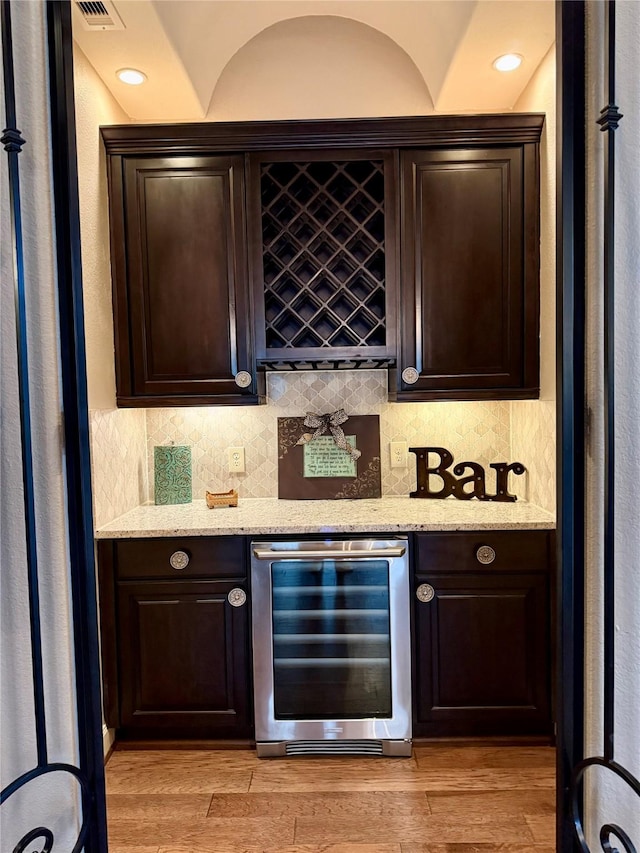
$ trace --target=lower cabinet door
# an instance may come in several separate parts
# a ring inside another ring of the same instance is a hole
[[[190,733],[202,737],[230,736],[247,737],[251,735],[249,700],[249,626],[248,603],[233,607],[227,594],[233,589],[247,586],[237,581],[119,582],[118,587],[118,618],[120,689],[120,721],[124,730],[161,730],[164,735],[173,729],[177,736]]]
[[[549,591],[547,573],[510,573],[480,574],[443,572],[416,577],[416,591],[431,600],[421,601],[415,596],[415,736],[550,735],[552,731],[550,693]]]

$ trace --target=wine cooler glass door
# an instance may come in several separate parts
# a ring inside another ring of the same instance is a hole
[[[341,720],[391,717],[392,710],[389,561],[384,559],[352,560],[346,559],[276,561],[271,564],[273,677],[274,681],[274,716],[276,720]]]
[[[308,741],[351,740],[378,740],[391,750],[391,742],[408,744],[411,737],[411,679],[409,613],[408,540],[404,537],[390,539],[254,542],[251,546],[252,622],[256,742],[260,745]]]

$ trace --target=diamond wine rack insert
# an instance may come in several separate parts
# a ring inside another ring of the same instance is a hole
[[[319,348],[384,348],[387,343],[385,319],[385,264],[384,163],[380,160],[356,160],[344,162],[284,162],[264,163],[261,168],[261,187],[264,299],[267,351]]]

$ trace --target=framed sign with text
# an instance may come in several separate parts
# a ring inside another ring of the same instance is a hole
[[[304,417],[290,417],[278,418],[278,498],[283,499],[342,499],[379,498],[381,494],[381,481],[379,419],[378,415],[350,416],[342,425],[345,443],[361,452],[357,460],[338,445],[330,431],[310,440],[309,430]]]

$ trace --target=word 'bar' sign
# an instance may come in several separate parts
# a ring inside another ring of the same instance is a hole
[[[417,477],[417,490],[409,494],[411,498],[443,499],[452,496],[460,500],[469,500],[473,498],[483,501],[515,502],[518,498],[507,490],[509,473],[520,475],[526,472],[525,466],[518,462],[510,463],[493,463],[488,466],[495,470],[495,495],[487,494],[485,469],[478,463],[469,461],[458,463],[450,470],[454,462],[453,456],[447,449],[438,447],[411,447],[409,451],[416,454]],[[429,454],[437,455],[439,461],[434,465],[429,465]],[[439,488],[431,489],[433,476]]]

